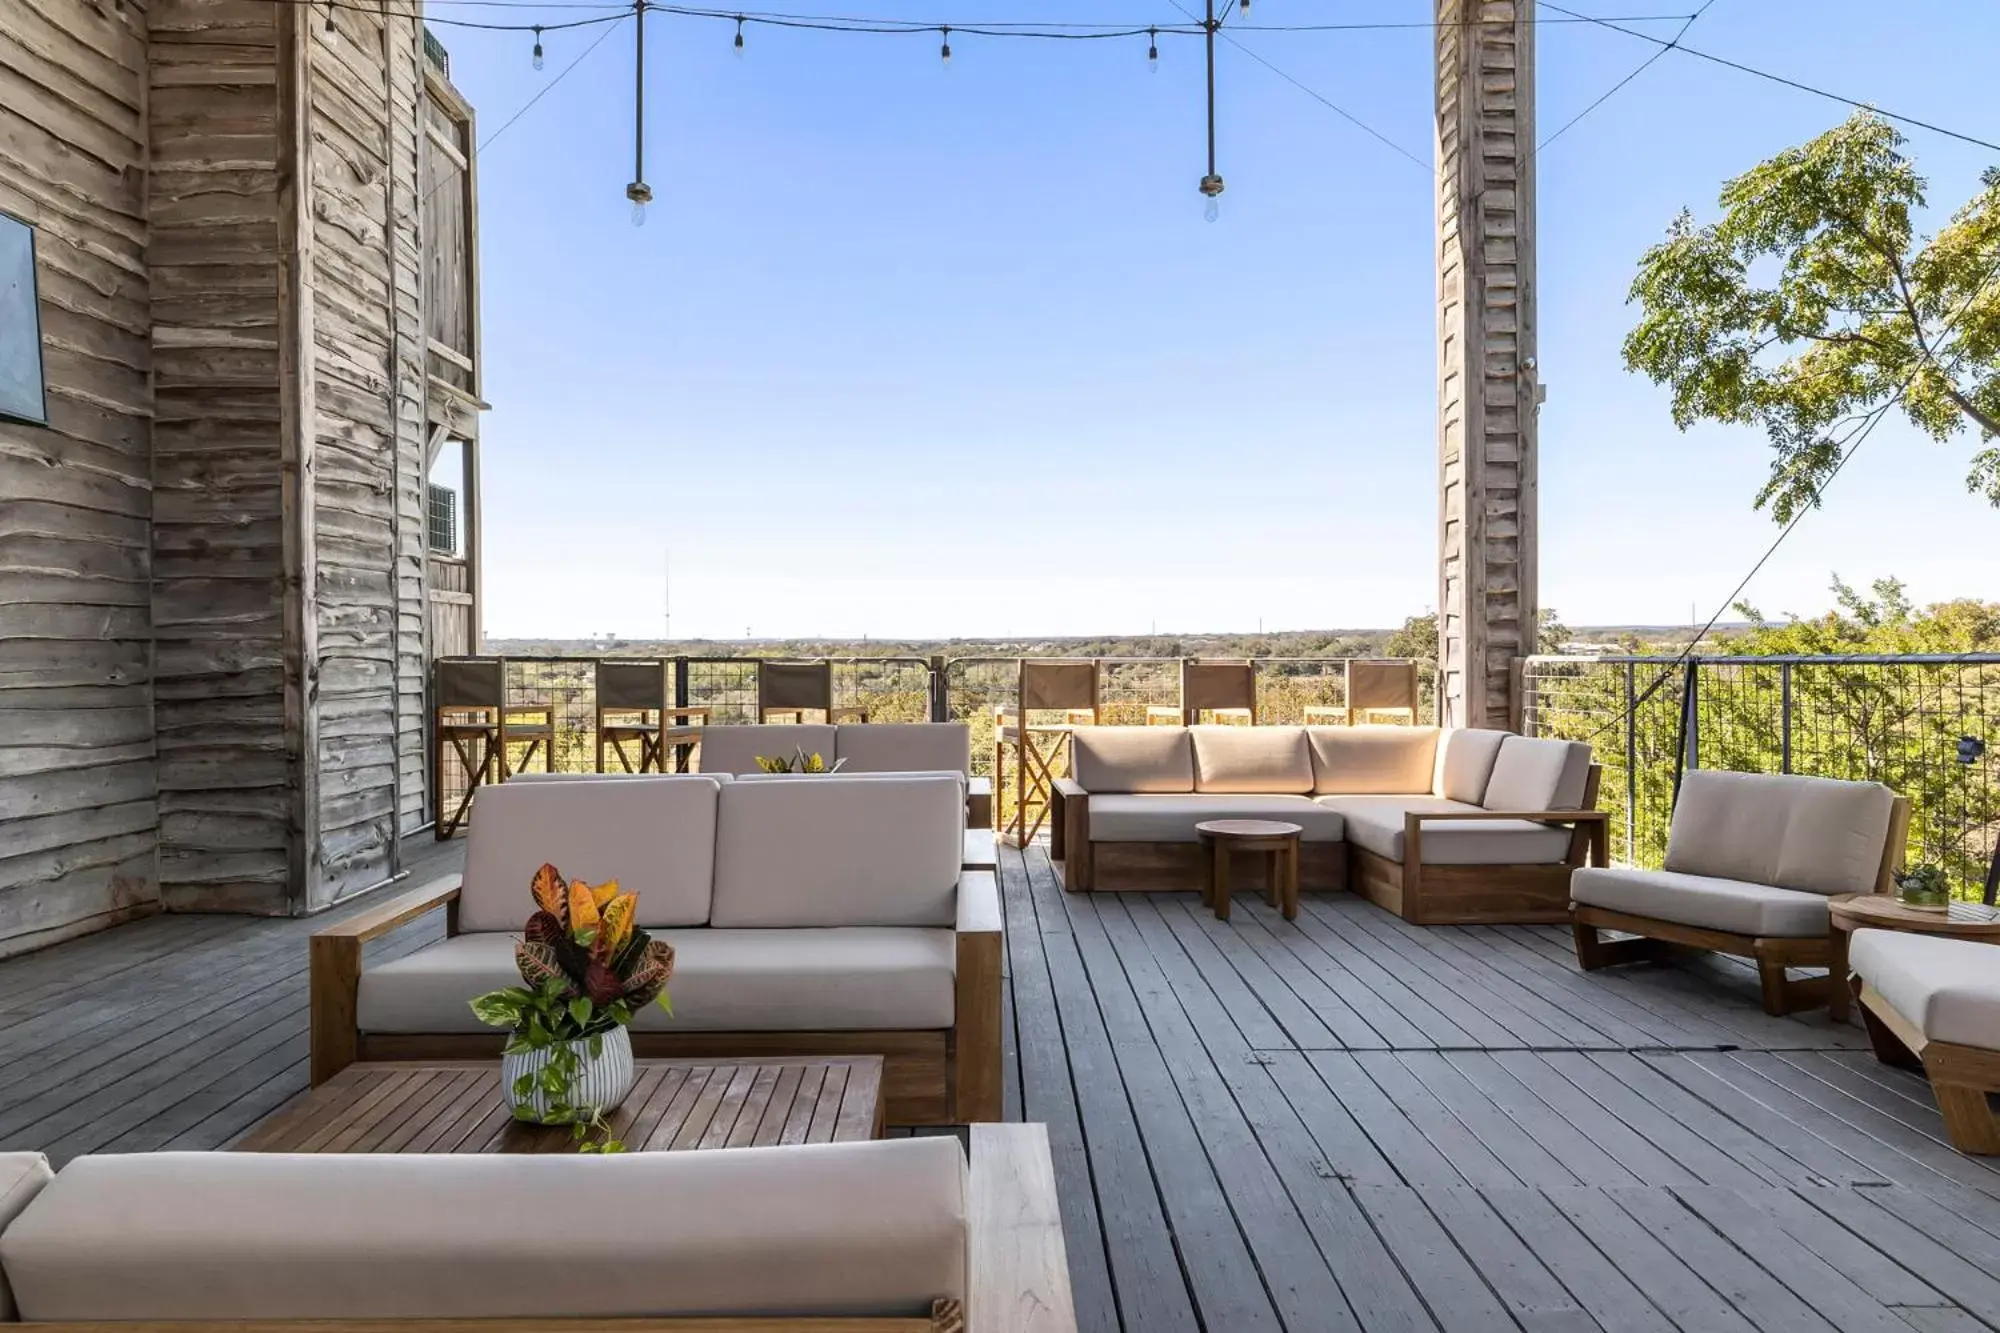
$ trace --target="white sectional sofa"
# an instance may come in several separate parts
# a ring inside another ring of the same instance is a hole
[[[759,775],[759,757],[790,757],[797,752],[821,755],[830,766],[840,760],[843,774],[956,772],[967,787],[967,826],[991,828],[991,779],[972,777],[970,770],[969,728],[963,723],[845,723],[837,725],[793,724],[704,726],[696,763],[701,772],[710,774]]]
[[[1567,920],[1569,871],[1602,845],[1603,817],[1595,811],[1597,771],[1586,745],[1487,731],[1388,726],[1328,727],[1081,727],[1074,732],[1071,776],[1057,781],[1052,850],[1072,891],[1197,888],[1203,875],[1196,824],[1228,818],[1283,820],[1302,826],[1300,876],[1303,889],[1352,889],[1417,923],[1488,921],[1539,922]]]
[[[594,883],[613,878],[640,894],[639,924],[676,947],[672,1016],[650,1007],[634,1021],[634,1048],[641,1055],[883,1054],[887,1119],[894,1124],[960,1123],[1000,1118],[1000,907],[992,874],[961,869],[964,836],[959,782],[947,775],[881,776],[869,781],[725,781],[693,775],[564,782],[513,782],[480,791],[462,876],[452,876],[321,930],[312,939],[313,1077],[319,1083],[356,1059],[428,1059],[495,1054],[501,1037],[476,1021],[467,1002],[480,993],[517,983],[512,948],[531,909],[528,882],[543,862]],[[438,908],[447,912],[447,938],[389,962],[363,967],[362,943]]]
[[[1075,1326],[1045,1131],[1038,1125],[978,1125],[969,1159],[953,1137],[629,1155],[507,1155],[174,1153],[82,1156],[52,1175],[40,1153],[0,1154],[0,1320],[50,1328],[361,1328],[479,1328],[601,1329],[620,1319],[639,1327],[763,1330],[858,1326],[887,1333],[1073,1332]]]
[[[1791,979],[1787,969],[1827,967],[1831,959],[1829,899],[1839,894],[1888,892],[1902,857],[1910,804],[1879,783],[1695,769],[1685,773],[1673,815],[1663,869],[1584,867],[1571,878],[1572,921],[1579,964],[1587,970],[1659,954],[1663,945],[1720,951],[1753,959],[1759,968],[1764,1007],[1774,1015],[1826,1003],[1827,978]],[[1606,941],[1599,933],[1608,929],[1639,938]]]

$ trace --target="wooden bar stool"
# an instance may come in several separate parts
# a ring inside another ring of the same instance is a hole
[[[1382,660],[1352,659],[1347,664],[1347,725],[1364,723],[1370,714],[1394,714],[1403,724],[1416,725],[1419,700],[1419,689],[1416,663],[1408,660]]]
[[[607,746],[625,773],[666,772],[662,735],[672,690],[668,664],[660,661],[623,661],[599,659],[595,664],[595,727],[594,768],[599,773],[607,772]],[[637,767],[627,746],[637,746]]]
[[[505,781],[513,770],[508,758],[509,744],[526,741],[521,767],[525,768],[540,750],[546,767],[553,769],[554,706],[511,707],[506,700],[506,659],[497,658],[442,658],[435,662],[433,680],[433,718],[436,741],[437,807],[433,813],[437,839],[453,837],[467,816],[477,785]],[[447,814],[443,777],[448,756],[455,753],[468,778],[464,792]]]
[[[789,714],[792,722],[802,724],[808,711],[822,712],[828,724],[844,721],[867,722],[867,709],[853,706],[836,708],[833,703],[833,663],[825,660],[814,662],[776,662],[760,661],[757,666],[758,716],[759,722],[771,722],[774,714]]]
[[[1256,665],[1249,661],[1226,661],[1204,662],[1197,659],[1183,659],[1181,681],[1182,721],[1187,725],[1196,725],[1205,711],[1219,720],[1224,717],[1239,718],[1253,726],[1258,722]]]
[[[994,771],[997,784],[1005,771],[1005,751],[1015,750],[1014,806],[1001,830],[1002,837],[1020,847],[1037,837],[1050,812],[1050,793],[1059,760],[1065,760],[1069,739],[1076,725],[1095,725],[1100,711],[1100,664],[1094,660],[1080,660],[1020,659],[1015,708],[1011,712],[1003,705],[995,709]],[[1031,718],[1034,713],[1060,712],[1064,719],[1059,725]]]

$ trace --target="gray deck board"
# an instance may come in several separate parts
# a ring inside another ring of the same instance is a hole
[[[1761,1013],[1753,974],[1736,963],[1701,959],[1579,972],[1565,931],[1523,927],[1415,928],[1346,895],[1310,896],[1296,924],[1247,895],[1221,924],[1190,895],[1065,895],[1041,847],[998,857],[1008,934],[1003,998],[1005,1111],[1049,1124],[1081,1327],[1089,1333],[1319,1330],[1742,1333],[1747,1329],[1941,1333],[2000,1330],[2000,1171],[1951,1149],[1922,1079],[1875,1062],[1861,1033],[1811,1013],[1777,1020]],[[156,916],[0,965],[0,1146],[53,1154],[224,1147],[306,1085],[306,940],[319,920]],[[411,883],[456,868],[461,846],[410,843]],[[371,960],[424,946],[441,927],[431,918],[371,946]]]

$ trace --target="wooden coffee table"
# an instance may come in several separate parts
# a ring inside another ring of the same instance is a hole
[[[1849,944],[1852,931],[1859,928],[1884,929],[2000,943],[2000,910],[1980,903],[1952,902],[1946,911],[1928,911],[1903,905],[1893,894],[1853,894],[1834,897],[1829,902],[1830,926],[1829,1019],[1839,1022],[1848,1022],[1852,998],[1849,987]]]
[[[1204,905],[1211,907],[1219,921],[1230,918],[1230,857],[1237,850],[1269,853],[1267,888],[1269,900],[1280,909],[1286,920],[1296,919],[1299,894],[1299,845],[1303,827],[1285,822],[1260,820],[1217,820],[1198,823],[1195,827],[1205,852]]]
[[[664,1151],[784,1144],[862,1141],[880,1137],[883,1125],[882,1060],[878,1055],[727,1060],[641,1059],[632,1093],[608,1119],[612,1135],[633,1151]],[[568,1128],[532,1126],[514,1122],[502,1100],[498,1061],[356,1063],[268,1116],[233,1146],[240,1151],[335,1153],[530,1153],[568,1150],[573,1142]]]

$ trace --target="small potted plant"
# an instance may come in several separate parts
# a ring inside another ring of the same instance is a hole
[[[800,746],[792,757],[772,756],[759,756],[756,761],[761,771],[768,774],[823,775],[837,773],[846,761],[842,758],[829,767],[819,753],[807,754]]]
[[[604,1121],[631,1090],[635,1071],[627,1027],[638,1010],[653,1002],[672,1013],[666,986],[674,968],[674,949],[637,926],[637,893],[621,892],[616,880],[595,887],[581,880],[565,880],[555,866],[544,864],[530,885],[536,907],[514,952],[524,985],[491,992],[470,1001],[474,1013],[486,1024],[511,1029],[502,1060],[502,1088],[516,1120],[569,1127],[586,1150],[618,1151]]]
[[[1943,867],[1928,863],[1921,863],[1899,873],[1895,878],[1899,900],[1906,906],[1922,911],[1943,912],[1949,910],[1950,896],[1949,882]]]

